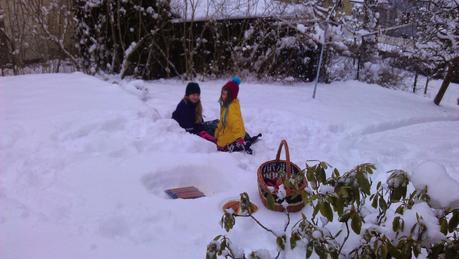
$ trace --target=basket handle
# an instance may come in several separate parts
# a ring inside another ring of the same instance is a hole
[[[281,152],[283,147],[284,147],[286,160],[286,173],[291,175],[292,171],[290,157],[289,151],[288,144],[286,140],[282,140],[279,146],[276,157],[276,161],[279,161],[280,159]]]

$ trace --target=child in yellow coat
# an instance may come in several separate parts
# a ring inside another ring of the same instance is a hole
[[[219,100],[221,108],[220,113],[220,119],[215,132],[215,136],[218,150],[230,152],[239,151],[246,151],[250,153],[251,151],[246,145],[244,140],[245,134],[245,130],[244,123],[241,112],[239,100],[237,99],[239,88],[240,79],[238,77],[234,77],[231,81],[227,82],[222,88],[220,100]]]

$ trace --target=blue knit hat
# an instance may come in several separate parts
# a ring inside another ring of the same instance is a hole
[[[233,75],[231,80],[238,85],[240,85],[241,81],[241,78],[239,76],[235,75]]]

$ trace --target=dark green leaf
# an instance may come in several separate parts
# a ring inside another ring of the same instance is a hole
[[[278,236],[276,240],[277,245],[281,250],[285,250],[285,241],[286,237],[285,235],[283,236]]]
[[[314,208],[312,216],[314,219],[315,217],[319,211],[321,206],[322,206],[320,201],[319,201]]]
[[[240,194],[240,210],[241,214],[251,214],[253,213],[251,204],[249,196],[246,192]]]
[[[398,259],[399,258],[405,258],[403,257],[402,256],[401,251],[392,245],[389,244],[389,251],[391,256]],[[409,258],[411,258],[410,256]]]
[[[306,249],[306,258],[310,258],[313,252],[313,242],[309,242]]]
[[[312,189],[317,190],[318,188],[317,180],[315,178],[311,180],[310,179],[309,183]]]
[[[327,258],[327,254],[325,252],[324,248],[319,244],[318,244],[314,246],[314,249],[316,253],[319,257],[321,259],[325,258],[325,259]]]
[[[332,175],[334,178],[338,178],[340,175],[339,171],[335,168],[333,171]]]
[[[448,223],[446,219],[444,218],[440,218],[439,221],[440,226],[440,230],[443,234],[447,235],[448,231]]]
[[[459,211],[457,210],[453,212],[453,215],[450,220],[448,226],[449,232],[453,232],[457,227],[459,223]]]
[[[220,243],[220,249],[218,250],[223,251],[229,246],[227,246],[227,242],[226,239],[222,239],[224,240]]]
[[[314,171],[313,167],[309,167],[311,168],[308,168],[306,175],[308,181],[312,181],[315,180],[315,174],[314,176],[315,169]]]
[[[416,258],[417,257],[418,257],[421,252],[421,248],[420,245],[416,244],[414,244],[413,247],[413,252]]]
[[[357,177],[357,181],[361,190],[365,193],[365,194],[370,195],[370,184],[367,177],[362,173],[358,173],[356,177]]]
[[[396,188],[392,190],[390,194],[390,198],[391,202],[396,202],[400,201],[400,200],[402,196],[402,194],[400,188]]]
[[[336,193],[341,197],[345,199],[347,199],[349,196],[349,190],[350,188],[346,186],[340,186],[335,188],[335,193]]]
[[[401,197],[406,198],[407,190],[407,186],[402,186],[401,189]]]
[[[308,191],[307,193],[304,189],[302,192],[301,190],[301,194],[300,192],[303,201],[307,204],[308,204],[312,201],[310,201]]]
[[[349,213],[345,213],[347,214],[343,214],[340,218],[339,221],[342,222],[347,222],[349,219],[351,214]]]
[[[400,223],[401,218],[397,216],[398,217],[395,217],[392,223],[392,228],[394,232],[400,232],[401,228]]]
[[[389,250],[387,244],[384,243],[381,247],[381,257],[383,258],[387,258]]]
[[[321,214],[328,219],[329,222],[332,222],[333,220],[333,213],[329,203],[327,202],[323,202],[322,204],[321,202],[320,210]]]
[[[402,204],[401,206],[400,206],[396,209],[396,213],[403,215],[404,211],[404,208]]]
[[[293,233],[290,238],[290,245],[291,249],[294,249],[296,247],[297,243],[297,241],[301,239],[300,235],[297,233]]]
[[[270,193],[267,194],[267,198],[268,208],[272,210],[273,210],[275,206],[275,203],[274,196]]]
[[[326,173],[324,169],[323,168],[319,168],[317,171],[316,179],[321,183],[324,184],[326,181]]]
[[[372,200],[372,204],[370,205],[374,208],[377,208],[378,204],[378,196],[374,196]]]
[[[336,198],[332,204],[333,208],[337,213],[340,217],[343,214],[344,210],[344,202],[342,198]]]
[[[360,216],[357,212],[353,212],[351,216],[351,227],[353,231],[357,234],[360,234],[362,225],[362,220]]]
[[[357,204],[360,204],[360,192],[356,191],[358,192],[354,192],[354,198]]]
[[[227,212],[226,211],[222,217],[221,222],[222,227],[228,232],[234,227],[235,222],[235,218],[233,214]]]
[[[388,207],[386,202],[383,197],[384,196],[379,196],[379,204],[380,208],[384,211],[386,211]]]

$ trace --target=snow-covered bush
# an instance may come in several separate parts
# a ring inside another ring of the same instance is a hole
[[[444,81],[434,101],[438,106],[451,81],[458,80],[459,76],[459,5],[456,0],[437,0],[435,1],[426,1],[425,5],[415,10],[414,16],[416,21],[418,36],[415,41],[415,48],[414,53],[408,52],[407,55],[415,55],[425,62],[432,64],[436,75],[444,75]]]
[[[137,0],[123,1],[101,0],[77,0],[74,9],[77,21],[76,32],[80,53],[83,59],[83,65],[87,72],[94,73],[100,70],[111,73],[121,73],[122,77],[129,74],[139,77],[149,77],[162,69],[168,69],[168,57],[162,52],[164,49],[162,41],[166,34],[164,30],[170,22],[171,16],[169,5],[167,1],[145,1]]]
[[[329,59],[331,60],[330,61],[328,67],[328,72],[329,76],[328,77],[329,81],[333,82],[334,81],[340,81],[351,80],[355,79],[357,71],[357,69],[355,65],[356,61],[357,60],[353,60],[353,58],[345,56],[334,56]]]
[[[268,22],[260,21],[253,24],[245,31],[243,40],[240,45],[234,47],[234,52],[232,56],[233,62],[239,70],[243,70],[256,75],[259,78],[284,79],[290,77],[300,80],[310,81],[314,79],[315,73],[316,59],[319,50],[318,45],[311,37],[314,32],[314,28],[304,28],[300,31],[295,28],[291,28],[288,24],[283,24],[279,22]]]
[[[248,73],[259,78],[307,80],[314,80],[318,54],[323,40],[324,25],[322,21],[336,11],[322,7],[320,1],[307,1],[295,11],[296,19],[286,19],[282,17],[290,17],[292,10],[278,13],[264,17],[243,17],[235,19],[213,19],[211,14],[204,19],[173,14],[168,1],[123,1],[101,0],[86,1],[78,0],[75,5],[77,21],[77,34],[79,48],[84,61],[83,65],[88,73],[95,73],[99,70],[110,73],[120,73],[122,78],[127,75],[148,79],[161,77],[182,76],[192,78],[198,75],[213,77],[225,76],[231,73]],[[342,27],[328,24],[327,48],[331,51],[343,51],[346,47],[342,40]]]
[[[385,183],[379,182],[374,186],[370,178],[375,168],[373,164],[362,164],[341,175],[336,168],[329,172],[330,166],[323,161],[307,167],[302,172],[302,177],[306,177],[310,186],[303,190],[299,190],[306,205],[312,207],[312,213],[303,214],[300,220],[292,225],[290,221],[290,213],[285,213],[287,219],[282,232],[276,232],[265,225],[248,210],[238,214],[226,211],[221,220],[221,224],[227,232],[235,226],[237,218],[248,217],[272,235],[276,243],[277,253],[275,257],[265,249],[262,257],[255,251],[247,254],[227,237],[223,235],[216,236],[207,248],[207,258],[277,258],[283,253],[287,256],[292,249],[301,249],[309,259],[314,253],[321,258],[338,258],[342,256],[354,258],[410,258],[423,254],[430,258],[455,258],[459,247],[458,229],[459,219],[459,208],[434,209],[429,205],[430,199],[427,189],[415,190],[408,195],[408,190],[412,188],[408,174],[401,170],[393,170]],[[250,208],[249,196],[245,193],[240,196],[245,208]],[[283,184],[289,184],[287,178]]]
[[[380,60],[375,63],[367,62],[362,65],[360,72],[360,80],[368,83],[377,84],[385,87],[389,87],[406,88],[403,84],[405,78],[412,76],[408,71],[397,68],[391,64],[388,60]]]

